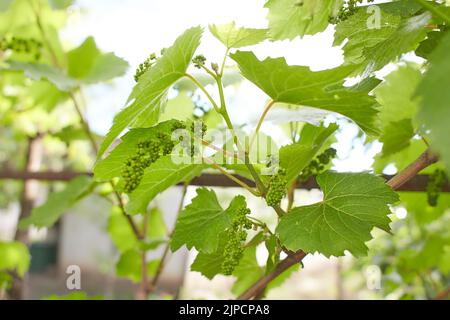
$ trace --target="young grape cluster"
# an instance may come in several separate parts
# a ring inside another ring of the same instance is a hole
[[[194,121],[196,122],[192,122],[190,126],[190,130],[193,136],[197,138],[202,138],[205,136],[207,129],[207,125],[202,121]],[[200,129],[202,130],[199,130]]]
[[[430,176],[427,186],[427,196],[429,205],[435,207],[437,204],[440,193],[446,181],[446,175],[444,171],[440,169],[436,169]]]
[[[278,206],[283,198],[286,194],[287,183],[286,176],[286,171],[284,168],[280,168],[276,174],[272,176],[269,182],[268,189],[266,197],[266,201],[269,206],[274,207]]]
[[[137,83],[138,82],[141,76],[153,66],[157,59],[156,55],[155,53],[151,53],[149,57],[142,63],[139,66],[136,70],[134,77],[134,79]]]
[[[232,225],[226,232],[227,242],[225,246],[223,255],[224,259],[222,265],[222,270],[223,274],[227,275],[231,275],[242,257],[244,249],[244,244],[246,240],[247,236],[247,230],[251,229],[253,225],[251,221],[247,217],[248,213],[249,215],[251,210],[245,207],[240,207],[234,219],[233,220]]]
[[[158,132],[155,138],[149,139],[138,143],[136,152],[126,160],[124,168],[122,172],[122,177],[124,181],[124,193],[131,193],[139,184],[146,168],[159,159],[160,157],[171,153],[175,145],[175,144],[171,139],[170,135],[163,132]],[[186,127],[183,123],[177,122],[172,126],[172,130],[175,130]]]
[[[196,120],[195,122],[191,122],[189,129],[190,137],[181,136],[179,137],[180,141],[180,145],[184,148],[186,153],[191,157],[198,153],[199,151],[198,147],[196,143],[196,139],[203,139],[206,133],[207,129],[207,125],[202,121]]]
[[[313,159],[308,166],[304,169],[303,170],[299,178],[301,181],[305,181],[309,179],[311,176],[319,174],[325,169],[325,166],[329,164],[332,159],[336,156],[336,150],[333,148],[328,148],[322,153],[317,156],[316,159]]]
[[[346,20],[356,12],[358,7],[357,4],[363,2],[363,0],[346,0],[343,5],[340,9],[336,16],[330,17],[329,19],[330,23],[336,24],[338,23]],[[374,1],[375,0],[368,0],[366,1],[370,3]]]
[[[204,65],[206,61],[206,57],[205,56],[200,54],[200,55],[195,56],[192,61],[195,67],[200,69]]]
[[[10,39],[4,38],[0,39],[0,51],[11,50],[18,53],[24,53],[33,55],[36,60],[40,60],[39,59],[41,55],[42,43],[32,38],[29,39],[25,38],[21,38],[13,37]]]

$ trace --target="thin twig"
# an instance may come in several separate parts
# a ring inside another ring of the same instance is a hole
[[[251,148],[254,142],[255,138],[256,138],[264,120],[271,108],[274,106],[275,103],[276,102],[272,100],[268,102],[263,112],[261,115],[254,133],[251,140],[249,147],[250,148]]]
[[[161,275],[165,265],[165,261],[168,255],[170,248],[170,240],[166,245],[164,249],[164,251],[157,269],[155,275],[152,280],[149,287],[152,291],[156,289],[157,284]],[[177,220],[178,217],[183,208],[183,206],[187,192],[187,189],[190,183],[191,182],[187,182],[183,185],[182,196],[179,205],[177,213],[177,216],[175,220]],[[173,228],[169,235],[169,240],[172,238],[174,231],[175,228]]]
[[[219,108],[215,101],[204,87],[196,78],[191,75],[186,73],[185,76],[191,80],[206,96],[216,111],[219,112]]]
[[[149,292],[148,278],[147,257],[147,252],[144,248],[141,251],[141,277],[140,288],[137,294],[137,298],[140,300],[147,300]],[[150,212],[148,211],[144,214],[142,236],[142,240],[145,240],[147,234],[148,228],[148,221],[150,216]]]
[[[76,111],[78,115],[82,126],[91,143],[91,145],[97,155],[98,149],[97,143],[93,134],[87,121],[84,117],[83,112],[80,105],[77,100],[73,92],[69,92],[69,95],[72,101]]]
[[[249,186],[244,182],[227,171],[217,164],[212,160],[208,158],[203,158],[204,161],[212,166],[216,169],[218,170],[228,178],[239,185],[247,190],[251,193],[256,196],[260,196],[259,192],[253,188]]]
[[[241,300],[247,300],[259,295],[261,291],[264,291],[267,285],[273,280],[281,274],[292,266],[298,263],[303,260],[306,255],[303,251],[299,251],[290,255],[289,255],[276,266],[274,270],[261,278],[251,287],[245,292],[236,299]]]
[[[417,159],[406,168],[397,174],[386,183],[394,190],[401,188],[400,187],[414,177],[422,170],[432,164],[438,161],[438,156],[430,151],[430,149],[428,149],[420,155]]]

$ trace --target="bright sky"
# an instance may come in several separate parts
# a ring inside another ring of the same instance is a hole
[[[234,20],[238,26],[257,27],[264,27],[268,24],[265,18],[267,11],[263,7],[265,0],[192,0],[188,1],[180,0],[90,0],[77,0],[73,9],[74,13],[63,35],[75,44],[79,44],[89,35],[94,36],[99,47],[105,51],[112,51],[129,62],[131,66],[126,76],[116,80],[112,85],[98,85],[86,90],[90,105],[88,117],[94,130],[104,135],[110,127],[114,114],[122,108],[134,83],[132,78],[135,68],[152,52],[159,52],[161,48],[170,46],[177,36],[189,27],[198,25],[205,26],[205,32],[199,52],[205,55],[209,61],[222,61],[225,48],[206,30],[209,23],[226,23]],[[289,64],[307,65],[316,70],[336,67],[343,62],[342,52],[339,47],[332,47],[334,29],[330,28],[323,33],[292,41],[268,42],[247,49],[254,51],[259,58],[284,56]],[[379,150],[379,146],[372,147],[368,152],[361,142],[351,141],[357,132],[356,128],[348,127],[340,134],[339,157],[346,157],[345,161],[337,159],[335,163],[337,169],[345,171],[358,171],[370,169],[373,154]],[[237,91],[231,92],[235,98],[229,102],[231,118],[240,123],[259,116],[267,97],[251,83],[243,84]],[[274,127],[268,124],[264,129],[273,131]]]

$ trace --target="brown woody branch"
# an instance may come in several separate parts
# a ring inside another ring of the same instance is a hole
[[[265,289],[268,284],[285,270],[298,263],[300,263],[307,254],[300,250],[291,254],[278,264],[276,268],[270,273],[261,278],[251,287],[248,290],[238,297],[239,300],[247,300],[260,295]],[[429,150],[428,150],[421,154],[415,161],[402,171],[390,179],[387,183],[393,190],[398,190],[409,181],[415,177],[419,172],[428,166],[438,161],[438,157]]]
[[[69,181],[76,177],[83,175],[92,176],[92,173],[88,172],[62,171],[42,171],[38,172],[26,171],[20,171],[5,169],[0,171],[0,179],[21,180],[59,181]],[[223,176],[218,174],[204,174],[201,176],[194,179],[190,185],[199,186],[222,187],[239,187],[237,184]],[[428,181],[428,175],[417,175],[408,180],[402,179],[402,185],[396,189],[400,191],[425,191]],[[296,186],[297,189],[305,189],[307,190],[319,188],[313,176],[305,182]],[[255,187],[254,182],[241,176],[234,175],[251,187]],[[450,192],[450,184],[446,182],[441,192]],[[394,176],[388,175],[383,176],[387,181],[391,180]]]
[[[259,279],[254,285],[241,295],[238,298],[238,300],[247,300],[259,295],[265,289],[268,284],[282,273],[288,269],[295,264],[300,263],[307,254],[303,251],[299,251],[289,255],[277,265],[273,271]]]

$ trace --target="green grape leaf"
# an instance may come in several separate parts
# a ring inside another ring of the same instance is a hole
[[[63,142],[67,144],[69,144],[72,142],[79,140],[88,140],[89,138],[87,135],[85,130],[80,126],[73,125],[69,125],[54,133],[52,133],[52,136],[59,139]]]
[[[64,73],[63,71],[52,66],[43,64],[28,63],[13,61],[9,62],[10,70],[20,70],[24,71],[26,77],[28,77],[34,80],[47,80],[55,85],[59,90],[67,92],[73,90],[77,85],[77,81]]]
[[[389,123],[384,127],[382,136],[381,136],[379,141],[383,143],[382,152],[384,156],[398,152],[407,147],[410,143],[411,139],[415,134],[411,119],[404,119],[399,121]]]
[[[243,196],[236,196],[231,202],[227,209],[223,209],[220,204],[214,191],[203,188],[197,188],[197,195],[187,207],[181,212],[176,225],[171,243],[171,248],[174,252],[184,245],[189,249],[194,248],[200,252],[211,253],[217,251],[220,239],[219,235],[229,227],[231,226],[232,218],[240,207],[246,206],[245,199]]]
[[[387,13],[394,15],[397,15],[404,18],[410,17],[418,13],[422,8],[421,4],[414,0],[396,0],[398,1],[375,4],[383,11],[382,14]],[[369,6],[373,6],[370,3]]]
[[[278,249],[278,240],[276,236],[272,235],[266,239],[265,244],[266,250],[267,248],[268,255],[266,263],[266,272],[271,272],[278,263],[279,263],[280,259],[280,253]]]
[[[43,227],[51,227],[61,216],[63,214],[86,194],[92,187],[92,181],[90,177],[84,176],[76,177],[68,183],[62,191],[51,193],[48,197],[47,201],[42,205],[33,209],[30,217],[21,220],[19,224],[19,228],[24,229],[32,225],[40,228]]]
[[[26,95],[33,99],[32,103],[35,107],[39,107],[44,109],[47,111],[52,111],[58,104],[62,102],[68,98],[68,94],[59,90],[55,85],[50,82],[46,81],[33,81],[29,88]]]
[[[56,10],[58,10],[65,9],[71,5],[72,5],[73,1],[74,0],[49,0],[50,7]]]
[[[294,208],[286,215],[282,217],[276,231],[282,244],[292,251],[302,250],[309,253],[318,252],[327,256],[343,256],[346,249],[356,256],[364,256],[367,252],[366,242],[372,238],[371,231],[375,227],[388,231],[390,220],[387,215],[391,213],[388,205],[398,201],[398,196],[385,183],[382,178],[366,173],[347,173],[325,172],[317,177],[317,182],[325,195],[323,201],[312,205]]]
[[[137,250],[128,250],[121,255],[119,260],[116,265],[116,273],[118,276],[127,278],[131,280],[136,283],[140,282],[142,274],[142,261],[141,252]],[[154,276],[159,264],[159,260],[153,260],[148,262],[147,263],[147,271],[149,276]]]
[[[239,51],[230,55],[238,64],[243,76],[259,87],[276,102],[313,107],[323,109],[341,114],[354,121],[368,134],[377,134],[378,130],[374,122],[377,114],[376,101],[365,92],[351,89],[343,86],[344,81],[354,70],[355,66],[342,66],[337,68],[315,72],[304,66],[288,66],[284,58],[268,58],[262,61],[258,60],[252,52],[245,52]]]
[[[415,53],[419,56],[425,58],[423,59],[428,59],[430,58],[430,54],[434,51],[441,41],[443,37],[445,34],[445,32],[439,31],[432,31],[427,34],[427,39],[421,42],[419,46],[416,50]]]
[[[160,158],[145,170],[141,181],[137,188],[130,194],[130,202],[126,205],[126,209],[129,214],[137,214],[145,211],[149,202],[155,198],[159,193],[178,183],[191,180],[193,178],[201,174],[202,170],[208,166],[194,163],[182,164],[177,164],[173,162],[170,155]]]
[[[325,30],[329,23],[329,17],[336,13],[343,1],[341,0],[305,0],[301,1],[295,0],[270,0],[266,2],[265,6],[269,11],[267,16],[269,23],[269,34],[273,40],[282,40],[287,39],[291,40],[298,36],[311,35]]]
[[[423,12],[425,13],[402,20],[397,30],[383,41],[371,47],[365,48],[363,53],[366,59],[364,64],[366,67],[363,74],[369,74],[382,68],[387,64],[398,57],[402,54],[413,51],[417,48],[420,42],[425,39],[427,32],[425,27],[429,22],[431,18],[431,14],[428,12]]]
[[[68,75],[73,78],[78,79],[83,82],[88,83],[93,83],[110,80],[111,79],[123,75],[126,71],[128,67],[128,63],[122,59],[117,57],[111,53],[102,54],[97,47],[93,37],[88,37],[80,46],[72,50],[67,53],[68,67]]]
[[[366,75],[380,69],[388,63],[404,53],[415,50],[418,45],[426,36],[426,31],[424,27],[429,21],[430,17],[429,13],[413,16],[421,7],[416,4],[410,4],[406,1],[399,1],[395,3],[387,3],[374,6],[360,7],[356,12],[347,19],[338,23],[336,29],[334,41],[333,45],[339,45],[343,43],[347,40],[343,46],[345,61],[346,64],[361,64],[360,72],[364,70]]]
[[[191,266],[191,271],[195,271],[199,272],[206,277],[211,280],[217,275],[222,273],[222,266],[224,259],[224,250],[227,240],[226,234],[222,233],[219,240],[219,244],[217,250],[211,253],[199,252]],[[260,277],[264,274],[261,267],[257,266],[255,249],[264,235],[259,234],[246,244],[246,248],[244,251],[243,256],[239,263],[238,267],[234,271],[233,275],[240,277],[245,274],[245,269],[251,269],[256,265],[258,269]],[[259,277],[251,276],[247,280],[243,279],[237,280],[241,283],[240,287],[245,286],[245,284],[251,282],[252,280],[256,281]],[[252,272],[256,270],[251,270]]]
[[[338,126],[335,124],[331,124],[327,127],[317,127],[307,124],[306,123],[301,132],[301,137],[299,142],[282,147],[279,153],[280,166],[286,169],[286,179],[289,185],[301,172],[309,163],[331,135],[337,130]]]
[[[446,32],[446,34],[439,45],[430,57],[430,66],[419,85],[417,89],[417,95],[421,98],[420,106],[417,118],[418,122],[425,125],[426,129],[430,130],[429,135],[431,145],[433,149],[440,153],[442,159],[446,165],[447,170],[450,170],[450,127],[447,120],[450,119],[450,109],[449,105],[450,97],[450,90],[448,90],[450,83],[450,60],[447,55],[450,51],[450,32]]]
[[[237,28],[234,21],[228,24],[220,25],[210,25],[209,28],[210,32],[221,42],[229,49],[234,48],[239,48],[254,45],[259,43],[263,41],[267,38],[267,29],[241,28]]]
[[[107,81],[117,77],[123,76],[126,72],[129,66],[128,62],[112,53],[104,53],[97,57],[88,75],[82,79],[83,83],[89,84]]]
[[[418,107],[418,99],[413,98],[414,93],[419,82],[422,76],[417,67],[411,64],[401,66],[386,76],[385,81],[374,89],[374,94],[381,107],[379,115],[382,131],[380,141],[384,143],[383,148],[383,156],[398,152],[407,147],[417,128],[416,124],[412,122],[416,115]]]
[[[23,244],[19,242],[4,242],[0,241],[0,270],[7,271],[16,271],[19,276],[23,277],[27,271],[29,267],[30,263],[30,256],[27,247]]]
[[[380,23],[379,28],[369,28],[368,23],[373,15],[374,14],[365,8],[360,8],[352,15],[345,20],[340,22],[336,25],[336,31],[334,35],[334,46],[341,45],[347,38],[347,41],[342,48],[344,52],[345,62],[348,64],[357,64],[365,62],[364,49],[375,45],[388,38],[391,34],[395,32],[401,20],[401,17],[387,13],[380,14]]]
[[[430,235],[425,238],[423,246],[419,250],[415,250],[410,253],[410,255],[404,257],[402,263],[404,268],[408,270],[413,270],[419,272],[427,271],[433,268],[440,267],[444,267],[441,263],[446,261],[443,259],[448,259],[445,255],[449,244],[450,238],[445,235]],[[446,269],[445,267],[442,269]]]
[[[398,172],[406,167],[415,160],[417,159],[417,157],[427,149],[427,145],[425,143],[422,139],[417,140],[412,138],[410,145],[398,152],[384,156],[380,152],[376,157],[373,165],[374,173],[379,174],[384,173],[384,170],[390,165],[394,165]],[[424,173],[429,172],[430,169],[436,166],[436,164],[429,167],[421,171]]]
[[[174,99],[170,99],[162,110],[162,113],[160,117],[159,121],[167,121],[172,119],[176,119],[181,121],[185,121],[193,118],[194,110],[194,104],[191,97],[185,91],[179,93]]]
[[[219,240],[219,244],[217,250],[211,253],[199,252],[196,257],[194,261],[191,265],[191,271],[195,271],[200,272],[204,276],[211,280],[217,275],[222,273],[222,266],[224,259],[224,249],[227,238],[223,236],[223,233]]]
[[[168,103],[167,94],[166,90],[161,96],[161,97],[157,99],[150,109],[148,108],[137,117],[129,126],[131,128],[145,128],[150,127],[159,121],[162,121],[160,117],[161,111],[162,113]]]
[[[127,106],[115,116],[113,124],[105,138],[99,150],[98,157],[100,158],[116,137],[120,135],[127,126],[131,125],[143,114],[147,117],[152,117],[152,109],[155,113],[159,113],[159,102],[166,92],[175,82],[183,77],[200,42],[202,31],[200,27],[187,29],[181,36],[180,35],[171,47],[167,49],[162,57],[158,59],[154,66],[142,75],[129,97]]]
[[[437,206],[430,206],[428,202],[427,195],[425,192],[399,192],[401,203],[407,209],[408,214],[412,215],[417,223],[423,225],[427,224],[435,220],[440,218],[444,214],[449,211],[450,205],[450,194],[446,193],[441,193],[437,202]]]
[[[232,293],[238,296],[241,294],[263,276],[265,272],[263,268],[258,265],[256,258],[256,246],[252,246],[244,250],[243,255],[238,265],[234,270],[233,275],[237,278],[232,288]]]
[[[138,246],[138,241],[129,223],[119,207],[113,206],[111,211],[110,216],[108,220],[107,230],[110,236],[112,241],[118,250],[118,251],[122,253],[135,248]]]
[[[150,211],[149,216],[150,214],[148,221],[148,237],[151,239],[163,238],[163,237],[167,236],[168,232],[166,224],[164,220],[163,213],[159,208],[152,208]]]

